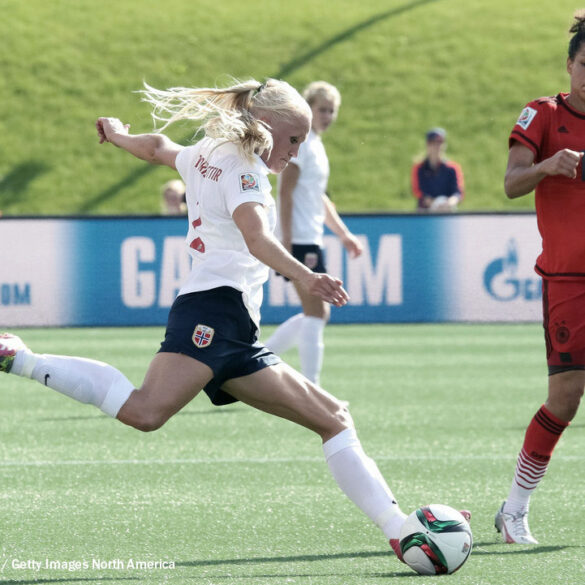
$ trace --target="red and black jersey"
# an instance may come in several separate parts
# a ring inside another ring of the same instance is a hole
[[[536,263],[536,271],[545,278],[554,279],[579,278],[585,277],[585,170],[581,161],[577,170],[577,176],[574,180],[563,176],[546,176],[535,188],[535,198],[538,226],[543,242],[543,250]],[[516,141],[529,148],[535,154],[535,164],[550,157],[560,150],[569,149],[579,152],[585,151],[585,114],[574,109],[567,102],[567,94],[561,93],[554,97],[545,97],[532,101],[526,105],[510,135],[509,141],[510,147]]]

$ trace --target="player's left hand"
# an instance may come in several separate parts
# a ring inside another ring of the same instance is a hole
[[[342,281],[325,273],[310,273],[302,283],[306,288],[310,294],[320,297],[324,301],[338,307],[344,306],[349,301],[349,296],[343,287]]]
[[[363,250],[363,245],[357,237],[350,233],[349,233],[342,237],[341,236],[341,241],[344,247],[349,254],[351,258],[356,258],[362,254]]]

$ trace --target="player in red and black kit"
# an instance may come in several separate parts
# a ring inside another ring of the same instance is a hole
[[[582,160],[585,149],[585,12],[579,12],[569,32],[573,33],[569,46],[567,66],[571,84],[570,92],[535,100],[526,105],[512,131],[509,141],[510,148],[504,188],[509,198],[516,198],[535,190],[536,214],[543,247],[535,268],[543,279],[543,317],[549,378],[547,399],[528,425],[509,495],[496,515],[495,524],[507,543],[537,544],[536,539],[531,535],[527,520],[530,497],[545,473],[552,453],[562,433],[576,414],[585,388],[585,171]]]

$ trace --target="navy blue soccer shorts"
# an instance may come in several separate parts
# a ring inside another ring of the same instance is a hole
[[[203,389],[214,405],[221,405],[237,402],[235,398],[221,389],[222,384],[230,379],[248,375],[267,367],[280,363],[281,359],[258,341],[258,329],[251,319],[242,299],[242,293],[233,288],[225,286],[209,290],[190,293],[178,296],[170,309],[165,337],[159,351],[189,355],[212,369],[214,377]]]
[[[315,244],[292,244],[291,255],[300,262],[316,273],[325,273],[327,272],[325,264],[324,253],[322,248]],[[289,279],[283,276],[287,282]]]

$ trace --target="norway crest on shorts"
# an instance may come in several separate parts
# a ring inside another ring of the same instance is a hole
[[[207,347],[211,344],[214,334],[214,329],[206,325],[198,324],[195,328],[193,333],[192,340],[195,346],[199,348],[203,348]]]

